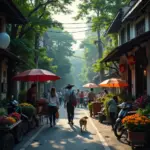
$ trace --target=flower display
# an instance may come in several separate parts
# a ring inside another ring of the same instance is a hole
[[[26,106],[34,106],[28,103],[22,103],[18,106],[23,106],[21,107]]]
[[[11,114],[8,116],[12,117],[17,121],[19,121],[21,117],[21,115],[19,113],[15,112]]]
[[[137,114],[133,114],[135,115],[126,116],[122,121],[123,124],[127,127],[129,131],[139,132],[143,132],[147,130],[147,129],[150,125],[150,119],[148,117],[141,115]]]
[[[36,110],[34,106],[30,104],[26,103],[21,103],[20,105],[22,113],[29,117],[29,118],[36,114]]]
[[[135,56],[133,55],[129,55],[131,56],[128,56],[127,60],[128,58],[128,64],[130,65],[134,65],[136,63]]]
[[[16,123],[16,120],[12,117],[6,117],[5,119],[8,124],[12,124]]]
[[[119,71],[122,73],[126,72],[125,71],[125,65],[124,64],[120,64],[119,67]]]

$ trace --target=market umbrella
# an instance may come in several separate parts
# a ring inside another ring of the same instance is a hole
[[[20,73],[12,78],[13,80],[20,81],[26,81],[39,82],[43,82],[51,80],[51,81],[55,81],[60,79],[60,77],[56,75],[49,71],[41,69],[30,69],[32,70],[27,70],[21,73]]]
[[[123,87],[127,87],[128,85],[128,83],[124,80],[115,78],[111,78],[111,79],[104,80],[103,82],[99,84],[99,86],[104,87],[112,88],[116,88],[119,87],[117,88]]]
[[[84,85],[83,86],[83,87],[88,88],[99,88],[97,87],[99,86],[94,83],[88,83]]]

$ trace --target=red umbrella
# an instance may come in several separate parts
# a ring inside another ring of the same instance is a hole
[[[60,78],[60,77],[54,74],[49,71],[41,69],[30,69],[32,70],[27,70],[13,77],[12,79],[18,81],[31,81],[36,82],[40,81],[38,82],[43,82],[51,80],[52,81],[59,80]]]

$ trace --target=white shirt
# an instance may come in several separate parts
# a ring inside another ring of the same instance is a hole
[[[51,97],[51,95],[49,95],[49,104],[50,106],[54,106],[59,107],[59,99],[57,93],[55,97]]]

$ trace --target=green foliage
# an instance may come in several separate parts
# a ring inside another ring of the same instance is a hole
[[[117,36],[116,34],[107,36],[103,36],[106,32],[108,29],[111,23],[115,17],[120,8],[121,8],[129,3],[129,0],[106,0],[83,0],[78,6],[78,12],[77,16],[73,17],[77,20],[80,19],[86,19],[88,23],[89,22],[92,22],[92,27],[91,25],[92,31],[100,31],[101,35],[101,40],[103,43],[104,52],[102,58],[96,58],[97,60],[92,66],[94,72],[98,72],[101,70],[106,70],[108,69],[105,65],[100,63],[103,58],[115,47],[117,46],[118,42]],[[108,39],[112,39],[111,45],[108,44]],[[110,63],[109,65],[111,65]]]
[[[148,105],[147,105],[145,109],[139,108],[137,112],[138,114],[146,116],[150,116],[150,104]]]
[[[26,90],[22,90],[22,92],[21,90],[18,96],[18,99],[19,103],[23,103],[27,101],[27,91]]]
[[[80,46],[80,48],[83,48],[84,49],[84,53],[83,55],[85,56],[83,56],[85,60],[84,63],[83,67],[82,68],[82,72],[80,74],[80,79],[82,82],[84,84],[92,81],[94,76],[96,75],[93,71],[92,66],[95,62],[96,58],[97,60],[98,51],[94,43],[95,39],[95,37],[88,37],[84,40],[83,40]]]
[[[35,107],[31,106],[22,106],[21,109],[22,113],[29,117],[30,118],[36,114],[36,110]]]
[[[55,66],[55,70],[57,75],[61,76],[64,79],[61,81],[59,81],[55,84],[59,84],[59,88],[65,84],[66,84],[67,81],[66,80],[65,81],[66,75],[67,77],[71,70],[71,64],[69,58],[69,57],[73,56],[74,53],[72,49],[72,44],[76,42],[74,40],[72,36],[72,35],[67,32],[62,31],[64,30],[53,28],[54,29],[50,29],[46,32],[45,39],[46,39],[47,55],[48,57],[52,57],[53,58],[52,65]],[[57,33],[58,32],[60,33]]]
[[[24,0],[25,1],[16,0],[12,1],[14,2],[25,17],[27,18],[28,22],[27,24],[19,25],[11,25],[11,29],[10,26],[8,32],[9,30],[11,37],[11,49],[13,53],[14,53],[22,59],[27,63],[27,68],[29,69],[34,68],[36,67],[35,60],[38,54],[39,58],[39,66],[42,68],[49,70],[56,71],[56,66],[54,65],[53,67],[52,63],[53,59],[52,58],[47,56],[46,52],[42,53],[41,52],[41,48],[37,48],[39,47],[36,43],[37,39],[37,35],[38,33],[38,37],[43,36],[43,33],[47,31],[47,29],[53,27],[57,27],[62,28],[62,26],[59,22],[55,21],[52,17],[53,14],[56,14],[61,12],[65,13],[69,13],[70,12],[68,9],[68,5],[70,5],[72,1],[70,0],[61,0],[57,1],[47,0],[38,0],[32,1]]]
[[[92,106],[93,104],[92,103],[88,103],[88,109],[91,110],[92,110]]]
[[[2,108],[0,108],[0,116],[4,116],[8,114],[7,113],[6,109]]]

